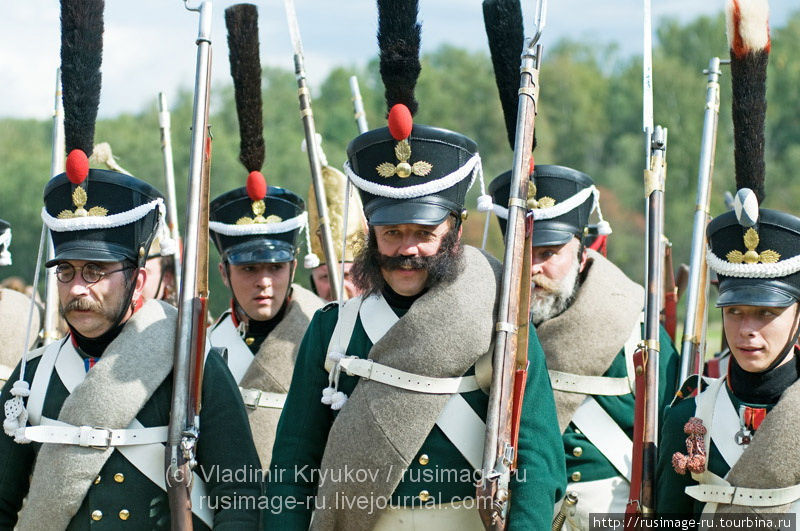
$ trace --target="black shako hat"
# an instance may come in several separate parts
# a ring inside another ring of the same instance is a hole
[[[0,219],[0,266],[11,265],[12,259],[9,249],[12,237],[11,226],[7,221]]]
[[[413,125],[408,135],[398,140],[389,127],[369,131],[352,140],[347,149],[348,161],[345,171],[360,193],[366,217],[370,225],[390,225],[408,223],[427,225],[439,225],[451,214],[460,219],[464,208],[465,196],[473,182],[480,163],[476,142],[456,132],[424,125]],[[408,114],[408,124],[412,120]]]
[[[209,225],[211,236],[218,251],[224,260],[233,265],[253,263],[269,263],[288,262],[295,259],[297,248],[297,240],[300,230],[306,227],[307,217],[303,199],[295,193],[281,187],[269,186],[266,195],[260,200],[253,200],[244,186],[225,193],[214,199],[210,204]]]
[[[800,218],[784,212],[759,208],[755,193],[745,187],[737,193],[734,202],[734,209],[713,219],[707,227],[708,248],[707,259],[710,268],[719,276],[719,295],[716,306],[721,307],[736,305],[778,307],[786,307],[800,300]]]
[[[611,230],[607,222],[603,220],[599,205],[599,193],[592,180],[587,174],[567,167],[555,165],[536,165],[528,190],[528,206],[534,218],[532,241],[533,246],[563,245],[575,237],[582,239],[587,234],[591,212],[597,210],[599,218],[598,229],[599,234],[610,234]],[[507,171],[496,178],[489,184],[489,191],[495,204],[494,210],[504,235],[506,228],[511,172]]]
[[[477,176],[482,176],[480,159],[475,142],[463,135],[449,130],[416,124],[412,120],[419,106],[413,92],[421,69],[419,54],[421,25],[417,22],[418,0],[378,0],[378,36],[380,67],[388,113],[388,126],[363,133],[352,141],[347,148],[348,160],[345,164],[345,174],[359,190],[366,218],[370,225],[389,225],[411,223],[427,225],[439,225],[451,214],[462,220],[466,194]]]
[[[64,260],[83,260],[101,262],[112,262],[129,260],[141,267],[145,262],[151,244],[163,219],[164,203],[162,194],[147,183],[129,175],[107,170],[89,169],[87,178],[80,184],[73,184],[68,178],[66,173],[55,176],[45,187],[42,217],[50,230],[55,251],[54,258],[45,263],[48,268]]]

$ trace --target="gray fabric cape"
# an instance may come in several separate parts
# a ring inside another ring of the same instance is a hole
[[[74,425],[101,426],[112,429],[124,429],[131,423],[152,394],[171,372],[177,315],[177,310],[163,301],[150,300],[130,318],[117,338],[111,342],[100,359],[64,402],[58,420]],[[19,515],[18,530],[64,530],[80,507],[85,495],[112,452],[113,448],[103,450],[69,445],[43,444],[36,458],[28,496]]]
[[[347,507],[355,500],[388,500],[401,480],[404,472],[429,434],[450,396],[413,392],[361,379],[337,417],[330,431],[321,465],[321,476],[311,530],[371,530],[380,512]],[[433,377],[460,377],[491,348],[501,265],[494,258],[472,247],[464,246],[464,269],[455,281],[435,286],[416,301],[409,310],[370,351],[369,358],[400,370]]]

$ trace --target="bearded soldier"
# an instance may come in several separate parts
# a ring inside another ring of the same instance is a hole
[[[26,342],[25,334],[28,329],[28,318],[31,299],[21,292],[5,287],[0,287],[0,382],[5,383],[24,352],[36,345],[40,328],[41,310],[38,305],[34,310],[30,327],[30,336]],[[12,240],[12,232],[10,223],[0,219],[0,267],[11,265],[12,261],[12,256],[9,248]]]
[[[663,429],[657,473],[657,512],[663,514],[733,513],[753,517],[763,513],[800,513],[800,456],[796,442],[800,401],[798,350],[800,283],[800,219],[791,214],[758,207],[764,195],[764,125],[766,106],[766,70],[770,46],[766,2],[734,3],[728,5],[728,33],[731,55],[736,183],[738,189],[733,208],[709,222],[707,261],[720,280],[717,306],[722,308],[723,329],[730,352],[727,374],[711,382],[697,397],[681,401],[668,410]]]
[[[139,179],[113,171],[90,169],[86,153],[91,153],[99,92],[103,21],[103,2],[72,2],[62,1],[62,63],[67,172],[53,178],[45,187],[42,217],[50,231],[56,255],[45,265],[56,268],[60,311],[70,327],[68,337],[27,354],[12,374],[0,397],[5,406],[4,434],[0,438],[0,527],[7,529],[86,529],[98,525],[144,529],[167,528],[170,519],[165,480],[165,449],[172,391],[172,364],[177,310],[159,301],[142,302],[147,253],[163,215],[163,199],[155,189]],[[197,462],[209,474],[195,475],[193,507],[195,528],[239,529],[256,527],[258,512],[219,502],[238,495],[258,496],[257,478],[239,483],[210,471],[259,470],[245,411],[235,384],[219,354],[210,351],[205,362]],[[227,444],[236,440],[235,450]]]
[[[241,137],[240,159],[248,171],[247,186],[234,189],[215,198],[210,205],[210,234],[221,257],[219,268],[223,281],[231,293],[231,308],[223,313],[209,331],[212,346],[226,348],[228,366],[240,388],[248,412],[262,467],[268,468],[275,431],[291,378],[298,347],[312,315],[324,303],[316,295],[292,282],[297,266],[298,237],[301,230],[308,230],[304,201],[295,193],[279,187],[268,186],[260,171],[264,157],[256,6],[249,4],[239,4],[226,10],[232,75],[234,82]]]
[[[554,393],[566,464],[567,490],[578,494],[577,513],[567,519],[566,528],[585,529],[589,527],[589,513],[624,513],[630,489],[634,411],[633,382],[633,353],[641,339],[644,290],[601,254],[586,247],[591,213],[598,213],[597,231],[603,237],[610,233],[610,226],[602,217],[599,205],[599,192],[588,175],[567,167],[552,165],[536,165],[528,189],[528,205],[533,215],[531,318],[544,351]],[[484,1],[484,14],[498,89],[505,117],[508,138],[512,146],[515,138],[519,76],[517,63],[522,35],[522,23],[519,3],[511,1]],[[678,372],[677,354],[666,333],[662,329],[661,342],[659,403],[662,410],[669,402]],[[505,233],[511,176],[510,170],[493,180],[489,188],[501,229]]]
[[[588,528],[588,513],[624,513],[629,491],[634,404],[632,355],[641,338],[641,318],[644,290],[599,253],[586,248],[583,241],[592,211],[598,210],[598,192],[589,175],[562,166],[536,165],[530,186],[534,220],[533,237],[531,318],[543,347],[554,392],[567,468],[568,489],[578,494],[578,513],[566,523],[576,529]],[[677,354],[666,333],[662,329],[661,342],[659,403],[662,410],[671,401],[678,368]],[[507,204],[510,174],[505,174],[492,181],[490,188],[496,205]],[[505,227],[502,207],[496,206],[503,231]],[[599,227],[608,226],[600,217]]]
[[[417,2],[378,1],[381,60],[390,126],[363,133],[349,144],[346,174],[359,189],[369,227],[366,245],[354,259],[354,282],[364,293],[341,306],[330,304],[315,314],[301,346],[292,383],[276,437],[268,495],[272,510],[266,515],[267,528],[311,529],[483,529],[476,499],[474,481],[482,463],[494,317],[500,267],[495,259],[460,242],[465,196],[480,166],[475,143],[461,134],[411,122],[418,105],[412,93],[419,72]],[[562,494],[564,466],[552,397],[540,348],[532,333],[533,352],[527,385],[532,391],[523,402],[516,482],[512,486],[510,525],[516,529],[549,529],[552,504]]]

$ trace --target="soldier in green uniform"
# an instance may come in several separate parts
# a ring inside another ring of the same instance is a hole
[[[577,512],[566,520],[567,529],[587,529],[589,513],[624,513],[630,490],[634,404],[633,352],[641,339],[644,290],[601,254],[586,247],[592,212],[598,212],[597,229],[601,236],[610,234],[610,226],[603,220],[599,206],[599,192],[588,175],[567,167],[552,165],[536,165],[529,184],[528,206],[533,215],[531,318],[543,348],[554,394],[566,465],[567,490],[578,494]],[[509,141],[513,150],[515,136],[519,79],[519,53],[523,32],[519,2],[486,0],[484,4],[485,24]],[[661,330],[661,343],[659,399],[661,410],[669,403],[678,373],[677,354],[666,332]],[[489,187],[501,230],[505,233],[511,176],[510,170],[494,179]]]
[[[25,355],[0,394],[5,409],[4,432],[0,440],[0,526],[5,529],[78,529],[103,528],[168,529],[170,517],[165,481],[165,445],[171,405],[174,336],[177,325],[176,309],[157,300],[142,304],[141,292],[146,276],[143,266],[158,224],[163,222],[163,199],[155,189],[134,177],[106,170],[89,169],[86,153],[91,153],[100,84],[99,71],[102,37],[102,2],[81,1],[79,7],[62,1],[62,60],[67,172],[53,178],[45,187],[43,217],[52,237],[56,255],[46,265],[56,268],[60,309],[69,326],[69,336]],[[258,461],[242,401],[219,353],[209,352],[205,366],[193,505],[195,529],[252,529],[258,527],[258,511],[242,508],[241,497],[259,496]],[[227,472],[251,472],[244,481],[235,482]]]
[[[253,4],[240,4],[228,8],[225,13],[241,140],[240,160],[248,172],[247,185],[224,193],[210,203],[210,235],[221,257],[219,271],[231,294],[230,306],[209,330],[209,340],[212,346],[226,348],[228,367],[239,387],[245,403],[262,466],[268,469],[276,427],[291,379],[298,348],[313,314],[324,302],[310,291],[292,282],[297,266],[298,241],[301,230],[308,230],[304,201],[293,191],[268,185],[261,171],[265,154],[262,126],[261,81],[258,51],[258,12]]]
[[[532,176],[529,204],[533,209],[534,224],[533,235],[531,318],[543,347],[554,393],[567,467],[568,489],[578,495],[577,515],[568,519],[567,526],[576,529],[588,528],[588,513],[624,513],[630,489],[634,400],[633,391],[633,355],[642,333],[641,319],[644,290],[601,254],[584,247],[591,212],[598,210],[598,192],[589,175],[561,166],[537,165]],[[666,332],[662,328],[660,339],[662,347],[659,370],[659,406],[662,411],[672,398],[678,371],[678,356]],[[505,208],[499,205],[507,204],[510,174],[498,176],[489,186],[501,226],[505,230]],[[611,232],[601,215],[598,225],[605,232]]]
[[[366,246],[357,254],[353,269],[356,286],[364,292],[341,306],[331,303],[315,315],[304,338],[274,446],[267,494],[270,507],[265,516],[266,528],[311,529],[484,529],[477,508],[488,501],[475,498],[476,471],[481,469],[486,414],[491,376],[491,345],[501,265],[494,258],[460,242],[465,196],[481,164],[475,143],[461,134],[411,122],[417,103],[412,94],[419,66],[416,52],[419,41],[415,2],[379,2],[379,38],[390,125],[358,136],[348,147],[347,177],[359,188],[369,226]],[[518,454],[519,472],[511,488],[510,528],[549,530],[553,505],[563,492],[564,464],[553,401],[539,343],[532,333],[530,367],[522,413]]]
[[[656,481],[656,510],[660,515],[721,513],[768,517],[780,513],[800,514],[800,447],[797,442],[800,401],[798,338],[800,327],[800,220],[797,216],[760,207],[764,194],[764,124],[766,113],[766,70],[770,46],[766,2],[744,4],[728,3],[731,60],[736,183],[738,189],[733,210],[714,218],[707,227],[707,263],[719,278],[717,306],[722,309],[723,329],[730,353],[727,371],[697,396],[678,402],[668,410],[662,430]],[[789,528],[752,523],[750,527]]]

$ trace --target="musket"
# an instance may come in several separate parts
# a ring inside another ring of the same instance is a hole
[[[681,359],[679,385],[683,383],[690,375],[702,373],[705,356],[707,316],[706,310],[709,281],[705,250],[706,246],[706,227],[710,218],[710,202],[712,186],[719,115],[720,99],[719,77],[721,73],[720,66],[723,62],[719,57],[714,57],[709,60],[708,68],[703,71],[707,76],[706,96],[698,175],[695,211],[694,214],[687,294],[686,313],[681,344]]]
[[[56,73],[56,83],[53,122],[51,166],[50,175],[53,177],[65,171],[65,147],[64,114],[61,84],[61,71],[59,67]],[[45,305],[42,332],[42,345],[47,345],[59,338],[58,323],[58,291],[55,267],[45,271]],[[47,260],[54,258],[54,248],[50,232],[46,231]]]
[[[341,291],[341,284],[333,238],[332,237],[325,190],[322,175],[320,147],[318,142],[312,110],[310,93],[306,80],[302,42],[293,0],[284,0],[285,10],[294,52],[293,57],[295,73],[298,87],[298,93],[300,112],[305,134],[307,152],[317,207],[319,214],[319,224],[318,231],[329,273],[331,296],[333,300],[339,300]]]
[[[176,288],[181,285],[181,267],[182,263],[179,227],[177,217],[177,210],[172,146],[171,141],[171,119],[165,94],[160,92],[158,98],[158,114],[165,181],[167,214],[166,219],[171,238],[175,243],[177,247],[174,255],[175,283]]]
[[[677,327],[677,315],[678,291],[672,257],[672,242],[665,237],[662,238],[663,247],[663,258],[664,262],[663,271],[664,276],[663,281],[664,290],[663,297],[663,305],[662,324],[673,342],[674,341]]]
[[[652,50],[650,12],[650,0],[644,0],[643,116],[643,128],[645,139],[645,166],[644,175],[646,228],[645,239],[646,258],[645,263],[645,316],[643,341],[639,345],[634,355],[635,379],[635,398],[632,469],[629,500],[626,512],[625,529],[631,529],[634,521],[633,514],[648,516],[653,515],[655,495],[654,490],[658,432],[658,411],[660,310],[663,293],[663,265],[664,188],[666,176],[667,129],[653,125]]]
[[[359,133],[362,134],[368,131],[368,126],[362,98],[359,87],[358,78],[354,75],[349,78],[350,87],[354,110],[354,118],[358,127]]]
[[[486,432],[481,480],[476,489],[480,515],[486,528],[492,530],[501,530],[507,527],[509,505],[511,497],[510,484],[516,465],[519,418],[528,368],[527,349],[529,326],[531,253],[532,217],[528,216],[527,199],[539,89],[539,71],[543,49],[539,42],[546,20],[546,0],[540,0],[537,5],[534,37],[525,41],[521,55],[520,82],[512,173],[509,197],[504,259],[493,359],[493,375],[487,411]]]
[[[195,464],[195,450],[200,428],[199,419],[205,342],[206,306],[208,294],[208,197],[211,143],[208,127],[208,117],[211,62],[211,34],[212,0],[202,0],[198,7],[192,7],[184,0],[186,10],[199,12],[199,28],[197,40],[196,70],[193,109],[191,147],[190,151],[184,249],[182,268],[182,283],[178,300],[178,319],[175,337],[172,404],[165,460],[172,530],[192,530],[192,520],[190,492]]]

